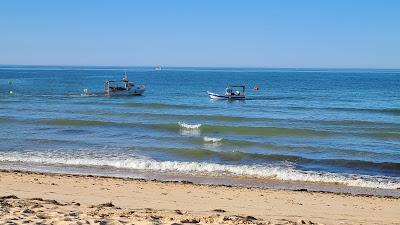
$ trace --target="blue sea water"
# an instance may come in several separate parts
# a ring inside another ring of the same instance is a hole
[[[96,173],[106,170],[134,177],[150,171],[162,174],[198,174],[204,176],[245,177],[280,180],[334,183],[352,186],[395,189],[400,189],[400,70],[340,70],[294,69],[170,68],[157,71],[151,68],[85,67],[1,66],[0,74],[0,169],[13,169],[77,171],[84,168]],[[146,85],[146,91],[143,96],[129,97],[109,97],[102,95],[104,79],[119,80],[125,71],[136,84]],[[209,100],[207,90],[223,93],[228,84],[247,85],[245,101],[221,101]],[[86,87],[89,92],[89,96],[81,95]],[[251,88],[257,84],[261,90],[255,91]]]

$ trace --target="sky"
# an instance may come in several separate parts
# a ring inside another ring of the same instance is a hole
[[[394,0],[333,0],[329,1],[319,0],[173,0],[83,0],[44,0],[40,1],[22,0],[1,0],[0,5],[0,64],[35,65],[79,65],[124,66],[209,67],[252,67],[275,68],[400,68],[400,1]]]

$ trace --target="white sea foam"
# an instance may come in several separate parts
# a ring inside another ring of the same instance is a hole
[[[230,175],[277,179],[281,180],[298,181],[318,182],[329,183],[335,183],[352,186],[376,188],[395,189],[400,188],[400,179],[380,176],[374,176],[347,174],[341,174],[299,171],[289,166],[247,165],[230,165],[213,163],[199,162],[158,161],[146,158],[133,158],[133,157],[121,159],[117,158],[90,158],[86,156],[59,155],[31,153],[14,153],[0,153],[0,161],[48,164],[58,164],[74,166],[106,166],[118,168],[141,170],[172,171],[191,173],[213,174]]]
[[[178,122],[179,126],[184,129],[199,129],[201,126],[201,124],[189,124],[182,122]]]
[[[219,142],[223,140],[223,138],[215,138],[209,137],[205,137],[203,138],[204,142],[210,142],[214,143]]]

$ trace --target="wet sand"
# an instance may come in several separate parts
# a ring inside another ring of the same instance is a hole
[[[0,171],[0,224],[187,224],[191,223],[204,224],[400,224],[400,199],[393,197],[383,197],[367,195],[356,195],[319,192],[281,190],[237,187],[218,185],[203,185],[186,182],[173,182],[140,180],[134,179],[62,174],[53,174],[13,171]]]

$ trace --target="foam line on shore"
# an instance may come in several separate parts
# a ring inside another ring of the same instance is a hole
[[[21,154],[3,154],[0,161],[7,162],[17,162],[47,164],[60,164],[70,166],[78,166],[109,167],[127,169],[143,170],[166,171],[172,171],[186,173],[193,173],[215,175],[243,176],[247,177],[266,178],[290,181],[321,182],[322,183],[335,183],[350,186],[389,189],[400,189],[400,179],[381,176],[376,176],[345,174],[341,174],[301,171],[295,169],[289,166],[249,165],[238,165],[198,162],[166,161],[161,161],[145,158],[109,159],[97,159],[81,157],[60,157],[44,155],[40,156]]]

